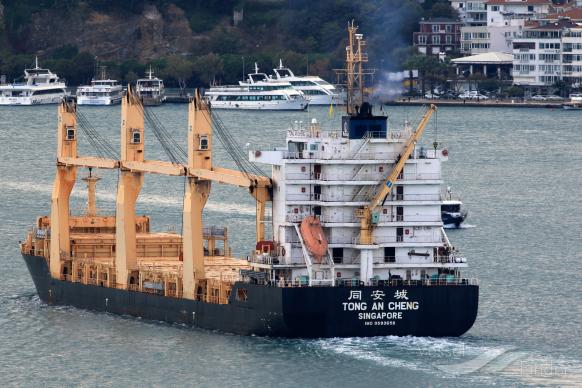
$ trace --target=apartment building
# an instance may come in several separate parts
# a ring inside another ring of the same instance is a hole
[[[579,86],[582,81],[582,26],[569,19],[560,19],[554,22],[545,23],[537,21],[528,23],[524,28],[521,35],[513,40],[513,72],[514,84],[529,86],[550,86],[561,80],[571,83],[575,86]]]
[[[446,18],[435,18],[433,19],[419,21],[420,32],[413,32],[413,43],[419,53],[427,55],[437,55],[441,52],[460,52],[460,30],[463,22]]]
[[[478,4],[467,1],[451,1],[451,5],[459,10],[463,9],[466,16],[464,20],[468,20],[461,29],[461,53],[471,55],[489,52],[512,52],[512,42],[515,37],[521,34],[525,21],[542,18],[552,10],[552,0],[484,0]],[[471,13],[465,12],[470,5],[471,9],[478,8],[484,8],[484,22],[482,16],[479,16],[479,22],[475,23]]]

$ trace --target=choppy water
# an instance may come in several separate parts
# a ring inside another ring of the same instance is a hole
[[[446,181],[461,196],[470,213],[468,224],[474,227],[448,231],[451,241],[469,258],[470,274],[481,278],[480,312],[474,327],[463,338],[393,338],[302,340],[242,337],[61,307],[47,307],[39,301],[18,250],[18,243],[37,216],[48,212],[54,170],[56,110],[55,106],[0,108],[0,369],[2,385],[17,386],[190,386],[205,387],[266,385],[308,387],[369,386],[512,386],[533,385],[582,386],[582,194],[582,113],[573,110],[442,108],[424,136],[428,144],[436,138],[448,146],[451,157],[444,170]],[[206,212],[206,224],[229,225],[233,249],[240,255],[247,255],[254,237],[254,202],[244,191],[216,184]],[[224,112],[221,116],[243,146],[247,143],[262,148],[283,145],[285,128],[294,120],[309,121],[306,113]],[[182,179],[147,176],[137,210],[152,215],[155,229],[180,228],[180,202],[183,191]],[[102,133],[117,145],[120,107],[80,107]],[[167,105],[153,110],[179,140],[186,138],[186,105]],[[103,171],[98,193],[100,208],[112,210],[117,174]],[[389,108],[392,126],[417,117],[417,108]],[[161,147],[146,133],[146,158],[162,158]],[[80,189],[73,194],[72,210],[79,211],[84,207],[84,190]],[[220,147],[216,152],[215,164],[234,167]],[[328,109],[313,109],[311,115],[326,119]],[[81,152],[89,152],[86,144],[81,144]]]

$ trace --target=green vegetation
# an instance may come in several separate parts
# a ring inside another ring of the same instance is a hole
[[[370,0],[363,2],[348,0],[144,0],[86,0],[82,2],[71,0],[4,0],[4,19],[0,26],[0,72],[10,80],[21,76],[24,67],[32,65],[35,53],[28,49],[32,15],[49,10],[57,10],[65,23],[67,14],[82,10],[86,16],[92,11],[121,16],[141,14],[147,6],[154,4],[162,13],[171,5],[181,8],[192,31],[192,45],[187,52],[177,53],[145,63],[133,58],[119,57],[114,61],[100,61],[107,69],[110,76],[128,82],[143,74],[150,65],[172,86],[186,82],[189,86],[236,82],[241,79],[244,65],[246,73],[250,72],[255,61],[266,72],[277,65],[280,58],[299,74],[316,73],[330,80],[336,79],[332,68],[342,68],[345,54],[347,21],[355,20],[368,41],[369,67],[385,70],[396,70],[405,68],[404,64],[412,61],[409,48],[421,17],[455,17],[447,0],[426,0],[422,5],[416,0]],[[62,76],[72,85],[88,82],[95,73],[96,58],[100,53],[86,53],[84,48],[69,44],[61,47],[52,47],[40,55],[41,64]],[[242,23],[233,27],[233,10],[241,10],[245,13]],[[117,44],[119,37],[111,36],[112,43]],[[426,74],[436,73],[427,67]]]

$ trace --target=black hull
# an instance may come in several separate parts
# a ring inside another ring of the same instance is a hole
[[[466,214],[459,215],[455,216],[448,213],[443,212],[442,215],[442,221],[444,225],[455,225],[456,228],[460,227],[461,223],[463,223],[466,217]]]
[[[462,335],[471,328],[477,316],[478,302],[478,285],[450,285],[428,286],[412,285],[390,286],[280,288],[242,283],[235,284],[229,303],[221,305],[144,293],[62,281],[51,278],[46,260],[40,256],[23,255],[41,300],[50,305],[70,305],[80,308],[139,317],[146,319],[174,323],[244,335],[315,338],[322,337],[362,337],[396,335],[430,336],[437,337]],[[246,289],[247,301],[237,300],[238,289]],[[359,290],[362,299],[356,299]]]

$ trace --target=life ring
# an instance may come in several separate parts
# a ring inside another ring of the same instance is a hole
[[[300,229],[301,235],[308,250],[313,256],[317,263],[321,263],[323,257],[327,253],[328,243],[319,219],[311,215],[304,218],[301,223]]]
[[[449,153],[447,149],[443,149],[442,151],[442,155],[444,156],[448,156]]]

